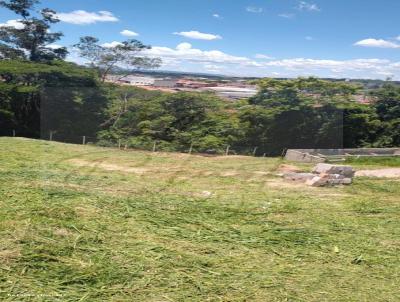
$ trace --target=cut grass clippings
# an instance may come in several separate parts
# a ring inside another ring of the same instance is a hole
[[[287,183],[274,174],[282,160],[271,158],[255,158],[239,156],[218,157],[119,150],[22,139],[0,138],[0,301],[11,301],[245,301],[399,301],[400,256],[400,181],[393,179],[358,178],[350,187],[313,188]],[[378,167],[384,167],[386,162],[375,163]]]

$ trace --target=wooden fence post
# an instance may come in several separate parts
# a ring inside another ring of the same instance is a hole
[[[13,137],[17,136],[16,135],[16,131],[15,130],[11,131],[13,132]]]
[[[156,148],[157,142],[156,140],[153,145],[153,152],[156,152]]]
[[[118,142],[118,148],[121,149],[121,139],[119,139]]]
[[[230,146],[228,145],[226,149],[225,155],[228,156],[229,154]]]
[[[86,136],[83,136],[82,144],[85,145],[86,143]]]
[[[190,154],[192,154],[193,148],[193,141],[190,146],[189,153]]]
[[[255,147],[253,151],[253,156],[256,156],[256,154],[258,147]]]
[[[49,140],[52,141],[53,139],[53,131],[50,131]]]

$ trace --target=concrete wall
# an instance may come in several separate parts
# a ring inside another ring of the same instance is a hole
[[[392,156],[400,153],[400,148],[355,148],[351,149],[289,149],[291,150],[295,150],[300,152],[307,153],[318,156],[323,155],[321,156],[352,155],[369,155],[374,156],[372,155]]]
[[[291,161],[303,162],[312,163],[321,163],[326,161],[325,158],[309,154],[310,153],[300,152],[302,151],[292,150],[291,149],[286,152],[285,159]]]
[[[360,148],[358,149],[289,149],[286,153],[285,158],[286,160],[302,162],[316,163],[328,161],[330,157],[336,158],[334,157],[358,156],[400,156],[400,148]]]

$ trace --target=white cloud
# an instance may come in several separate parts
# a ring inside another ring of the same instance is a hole
[[[170,62],[174,61],[185,62],[183,61],[192,62],[198,62],[212,64],[222,63],[223,64],[236,64],[244,66],[261,66],[256,62],[252,60],[245,57],[236,56],[230,55],[218,50],[202,50],[193,48],[191,44],[185,42],[177,45],[175,49],[166,47],[156,46],[151,49],[146,51],[145,53],[150,56],[157,57],[161,57],[165,61]]]
[[[247,8],[246,6],[246,10],[247,12],[256,13],[261,13],[263,12],[263,8],[259,7],[252,6],[248,6]]]
[[[192,45],[189,43],[185,42],[183,43],[179,43],[181,44],[177,45],[176,49],[178,50],[185,51],[183,50],[188,50],[192,48]]]
[[[221,17],[218,13],[214,13],[212,16],[215,18],[220,19]]]
[[[101,46],[107,48],[112,48],[120,45],[124,45],[120,42],[114,41],[113,42],[107,43],[102,44]]]
[[[4,23],[0,23],[0,27],[12,27],[17,29],[21,29],[25,28],[25,25],[20,21],[22,20],[9,20]]]
[[[195,48],[189,43],[185,42],[179,44],[174,48],[162,46],[155,46],[151,49],[143,51],[143,54],[151,57],[161,57],[163,64],[162,69],[167,70],[171,70],[193,72],[213,72],[221,74],[240,76],[257,76],[261,77],[270,76],[288,77],[309,76],[344,78],[361,78],[384,79],[389,75],[396,80],[400,80],[400,62],[393,61],[385,59],[364,59],[342,60],[319,59],[307,58],[291,58],[278,60],[262,54],[255,55],[255,59],[242,56],[238,56],[226,53],[219,50],[204,50]],[[113,47],[121,43],[116,41],[103,44],[103,46]],[[80,58],[73,58],[73,53],[69,55],[69,60],[77,61]]]
[[[312,12],[321,11],[321,10],[316,4],[305,2],[307,1],[300,1],[298,4],[297,9],[303,11],[308,11]]]
[[[343,76],[348,72],[353,72],[361,75],[362,77],[368,74],[379,74],[382,72],[394,72],[398,63],[391,62],[390,60],[380,59],[365,59],[343,60],[332,60],[316,59],[297,58],[293,59],[287,59],[268,62],[264,64],[266,66],[283,68],[292,71],[306,71],[310,73],[317,74],[317,71],[324,70],[342,74]]]
[[[219,69],[222,67],[218,65],[206,64],[203,66],[208,69]]]
[[[88,12],[84,10],[77,10],[69,13],[57,13],[56,16],[59,20],[64,22],[78,25],[82,25],[93,24],[99,22],[116,22],[120,20],[113,15],[114,14],[108,11]]]
[[[222,37],[218,35],[208,33],[204,33],[197,31],[191,30],[193,31],[181,32],[174,32],[173,34],[182,36],[188,38],[192,39],[207,40],[215,40],[222,39]]]
[[[45,47],[51,49],[56,49],[63,48],[64,46],[57,44],[50,44]]]
[[[382,48],[400,48],[400,44],[399,44],[389,41],[381,39],[377,39],[369,38],[370,39],[365,39],[357,42],[353,45],[358,46],[367,47]]]
[[[139,36],[139,34],[133,31],[131,31],[126,29],[122,31],[121,30],[120,34],[127,37],[134,37]]]
[[[262,54],[256,54],[254,57],[257,59],[269,60],[273,60],[274,58],[270,56]]]
[[[400,34],[397,38],[396,36],[396,40],[399,40],[400,42]]]
[[[208,64],[206,64],[202,67],[204,67],[205,71],[213,73],[217,73],[221,72],[221,69],[222,67],[218,65]]]
[[[278,16],[283,18],[290,19],[294,18],[295,16],[295,14],[291,13],[281,13],[283,14],[279,14]]]

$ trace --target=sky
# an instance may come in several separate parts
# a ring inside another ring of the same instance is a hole
[[[79,41],[79,37],[88,35],[98,37],[103,45],[110,46],[128,39],[137,39],[153,47],[144,55],[158,57],[163,60],[162,70],[168,70],[242,76],[294,77],[301,76],[311,76],[341,78],[400,79],[400,0],[310,0],[304,1],[290,0],[114,0],[44,0],[37,8],[49,7],[57,11],[60,21],[51,31],[61,30],[65,36],[53,46],[61,45],[69,47],[71,54],[68,59],[77,62],[81,61],[71,46]],[[9,25],[18,26],[17,16],[0,8],[0,26]]]

